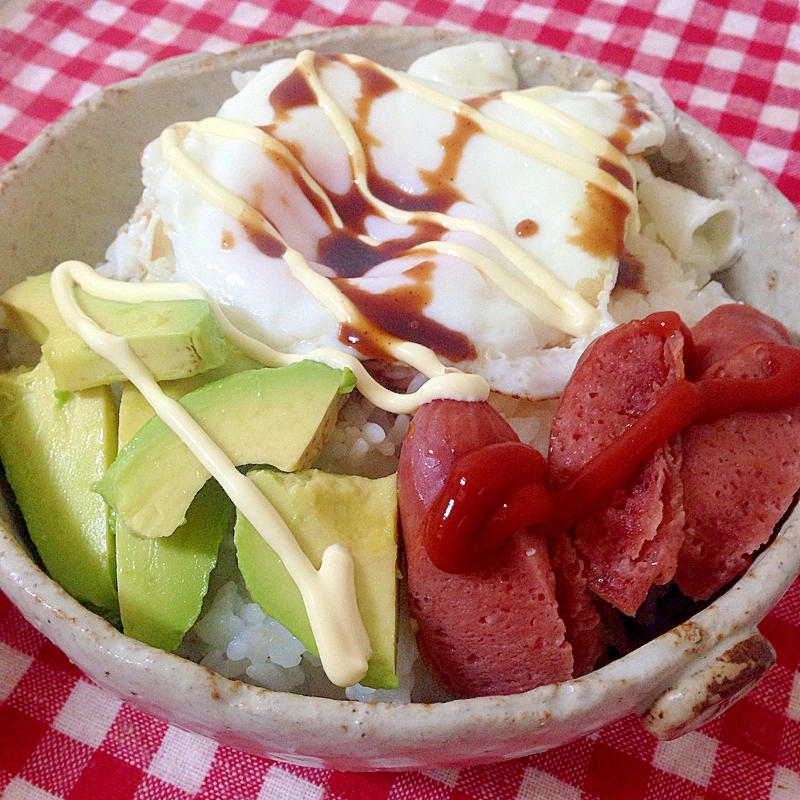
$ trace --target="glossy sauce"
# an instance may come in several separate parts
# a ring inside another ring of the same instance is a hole
[[[409,282],[379,294],[365,291],[352,284],[334,281],[343,293],[366,318],[397,339],[418,343],[433,350],[436,354],[455,362],[474,360],[477,356],[473,343],[463,333],[451,330],[421,313],[432,298],[432,274],[435,268],[434,262],[427,260],[404,272],[404,276]],[[369,355],[355,338],[347,342],[363,353]]]
[[[232,232],[223,228],[221,244],[220,245],[222,250],[227,251],[232,250],[235,246],[235,238]]]
[[[317,102],[316,97],[300,69],[294,68],[289,75],[272,90],[269,99],[270,105],[275,109],[275,121],[283,121],[290,118],[290,112],[295,109],[306,106],[315,106]]]
[[[568,236],[567,240],[588,252],[600,258],[612,258],[619,260],[624,252],[626,222],[629,210],[619,198],[594,185],[588,185],[586,191],[585,203],[574,213],[574,220],[580,232],[574,235]]]
[[[639,108],[633,95],[629,94],[624,94],[621,100],[624,109],[624,113],[618,129],[608,140],[623,152],[631,140],[631,132],[648,120],[643,111]]]
[[[520,221],[515,227],[515,234],[521,238],[528,238],[536,234],[539,229],[538,223],[531,219],[527,218]]]
[[[479,569],[509,535],[523,527],[538,526],[545,530],[566,529],[598,509],[645,464],[662,443],[694,422],[715,420],[741,411],[775,411],[800,402],[800,348],[769,342],[754,342],[744,347],[758,360],[767,375],[761,378],[736,378],[702,377],[694,381],[681,379],[607,448],[590,460],[564,487],[554,490],[548,488],[544,458],[532,447],[521,442],[506,443],[479,448],[456,460],[442,490],[423,520],[423,540],[433,563],[446,572],[464,572]],[[639,324],[666,338],[681,331],[687,343],[687,370],[691,375],[692,339],[676,314],[666,312],[651,315]]]

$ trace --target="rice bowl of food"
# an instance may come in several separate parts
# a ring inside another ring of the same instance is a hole
[[[635,711],[663,739],[690,730],[748,691],[775,659],[755,627],[800,571],[797,524],[790,512],[797,489],[794,278],[800,259],[795,209],[723,142],[666,103],[594,67],[524,43],[418,29],[348,28],[172,63],[99,94],[36,141],[3,175],[0,196],[5,332],[1,455],[10,487],[0,543],[0,588],[94,680],[144,710],[238,748],[298,763],[344,769],[426,768],[511,758],[557,746]]]

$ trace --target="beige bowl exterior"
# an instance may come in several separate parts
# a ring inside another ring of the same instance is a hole
[[[78,604],[36,567],[21,544],[10,512],[0,504],[0,586],[33,625],[60,647],[90,678],[133,705],[188,730],[211,736],[227,746],[299,764],[348,770],[427,768],[470,765],[522,756],[561,745],[631,713],[640,714],[646,727],[661,738],[672,738],[713,717],[750,688],[774,662],[774,651],[755,628],[800,572],[800,516],[796,512],[749,571],[733,588],[695,617],[625,657],[585,677],[518,695],[403,706],[334,701],[268,691],[223,678],[199,666],[127,638]],[[199,55],[163,63],[142,76],[101,91],[40,136],[0,176],[0,290],[71,257],[97,263],[120,223],[126,219],[140,195],[139,153],[168,123],[211,115],[232,91],[228,74],[306,49],[362,54],[401,69],[426,51],[472,39],[476,35],[407,28],[344,28],[291,39],[263,43],[220,56]],[[800,227],[794,207],[725,143],[691,119],[679,113],[678,124],[691,156],[672,172],[698,191],[735,200],[743,207],[744,253],[724,278],[734,295],[781,319],[797,335],[800,331]],[[610,73],[530,44],[505,42],[513,50],[524,84],[553,83],[583,89]]]

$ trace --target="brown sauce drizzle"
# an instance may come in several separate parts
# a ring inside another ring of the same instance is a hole
[[[521,238],[528,238],[533,236],[539,231],[540,227],[538,223],[530,218],[526,218],[517,223],[515,227],[515,234]]]
[[[399,88],[396,82],[382,72],[370,67],[364,63],[358,63],[350,66],[360,80],[362,92],[356,103],[356,116],[359,121],[367,122],[372,106],[375,100]],[[334,60],[343,61],[342,57],[327,57],[327,61]],[[315,60],[315,64],[320,65],[325,62],[318,56]]]
[[[299,176],[295,182],[332,231],[318,242],[317,261],[336,272],[335,284],[359,311],[363,318],[340,325],[339,339],[370,358],[387,359],[387,346],[395,337],[427,346],[439,355],[457,362],[476,358],[476,349],[467,337],[425,317],[422,311],[431,300],[430,278],[422,280],[420,270],[426,263],[432,271],[433,262],[423,262],[407,274],[414,274],[413,284],[376,296],[341,280],[363,276],[373,267],[426,242],[439,241],[447,229],[431,222],[417,224],[409,237],[372,244],[362,241],[369,216],[382,215],[363,194],[354,177],[346,193],[327,195],[341,222],[341,227],[334,225],[328,207]],[[314,56],[314,68],[318,71],[335,62],[346,63],[359,78],[361,91],[355,105],[353,128],[363,148],[368,189],[378,200],[406,212],[448,212],[453,205],[465,199],[454,184],[465,149],[474,136],[484,131],[478,122],[457,112],[451,132],[441,138],[442,160],[434,170],[418,170],[426,189],[422,194],[409,193],[381,175],[375,167],[372,150],[381,144],[368,127],[374,101],[399,88],[397,82],[369,62],[349,63],[347,56],[318,54]],[[622,258],[626,217],[630,211],[624,202],[594,184],[587,183],[584,204],[572,216],[578,232],[567,240],[599,258]],[[288,120],[293,109],[318,105],[317,93],[297,67],[273,89],[269,96],[276,122],[261,129],[273,137],[278,123]],[[631,94],[620,98],[625,114],[611,142],[631,140],[630,130],[648,119]],[[280,257],[286,249],[282,242],[255,226],[242,221],[249,239],[268,257]],[[634,185],[628,170],[600,157],[597,164],[630,190]],[[515,227],[517,237],[527,238],[539,232],[538,222],[524,218]],[[292,170],[279,153],[268,153],[281,169]],[[295,143],[283,142],[300,161],[303,149]],[[477,109],[491,97],[473,99],[468,104]]]
[[[230,251],[234,248],[235,244],[235,239],[234,235],[231,231],[224,227],[222,231],[221,248],[224,251]]]
[[[247,215],[241,215],[239,221],[243,227],[247,236],[248,240],[254,244],[262,254],[270,258],[281,258],[285,253],[287,248],[281,241],[262,229]]]
[[[389,346],[395,339],[371,325],[361,316],[357,323],[340,323],[338,339],[344,344],[351,347],[360,353],[366,358],[381,361],[388,361]]]
[[[619,262],[617,279],[614,287],[611,292],[611,296],[614,297],[623,290],[631,290],[641,294],[646,294],[646,289],[644,282],[644,275],[645,267],[642,261],[628,251],[625,251]]]
[[[629,212],[627,205],[621,200],[593,184],[587,184],[584,202],[573,214],[573,221],[578,229],[578,233],[567,237],[568,242],[581,248],[590,254],[599,258],[613,258],[620,260],[624,252],[624,239],[626,222]]]
[[[427,197],[436,198],[437,208],[429,209],[445,212],[455,203],[464,199],[463,195],[455,186],[456,176],[465,148],[473,136],[484,132],[478,123],[458,113],[455,117],[455,123],[452,132],[439,140],[443,150],[443,158],[438,168],[432,171],[420,169],[419,174],[428,189]]]
[[[623,114],[617,131],[609,137],[609,142],[618,149],[624,152],[632,138],[632,132],[643,124],[649,122],[650,118],[647,112],[638,107],[636,98],[630,94],[625,94],[620,97],[620,102],[623,107]]]
[[[401,340],[418,343],[432,349],[438,355],[457,362],[476,359],[477,355],[476,349],[468,337],[426,317],[423,312],[433,297],[431,282],[435,265],[433,261],[426,260],[406,271],[403,276],[413,281],[379,294],[373,294],[340,279],[332,279],[339,289],[373,325],[391,336]],[[374,337],[350,328],[345,334],[343,341],[366,355],[374,355],[376,342]],[[362,349],[370,340],[369,353]]]
[[[275,86],[269,97],[269,103],[274,108],[276,121],[283,121],[288,120],[293,109],[306,106],[314,106],[318,103],[316,96],[305,78],[296,67],[288,76]]]
[[[634,185],[631,173],[621,165],[612,162],[604,158],[598,158],[598,167],[612,176],[629,191],[633,191]]]
[[[398,257],[413,247],[429,242],[439,240],[445,231],[443,227],[434,223],[421,223],[416,226],[413,234],[407,238],[386,240],[377,245],[371,245],[363,242],[350,230],[335,230],[320,240],[318,247],[318,261],[336,272],[339,277],[350,278],[363,276],[372,267],[389,259]],[[359,220],[362,229],[364,226],[364,218]]]
[[[437,170],[419,172],[429,191],[419,195],[408,193],[381,175],[375,167],[370,148],[381,144],[367,128],[374,101],[397,88],[396,82],[379,70],[365,63],[358,63],[351,66],[360,80],[361,94],[356,103],[354,127],[359,140],[362,144],[367,164],[367,184],[371,192],[381,201],[404,211],[445,212],[456,202],[463,199],[463,195],[452,186],[465,143],[479,127],[466,120],[458,117],[453,132],[442,139],[443,161]],[[342,221],[343,228],[334,230],[319,242],[317,259],[343,277],[359,277],[377,264],[401,254],[410,248],[426,242],[439,240],[445,231],[445,227],[431,223],[420,223],[408,238],[389,240],[376,246],[363,243],[357,234],[366,234],[366,218],[378,213],[354,181],[345,194],[330,194],[331,203]],[[316,55],[315,66],[319,68],[328,63],[345,60],[343,56]],[[301,93],[295,88],[291,98]]]
[[[354,127],[363,146],[367,162],[367,183],[371,192],[380,200],[404,211],[438,211],[444,213],[455,203],[465,198],[453,185],[464,147],[474,133],[480,132],[479,126],[461,115],[456,116],[453,131],[439,140],[443,151],[442,161],[437,169],[432,171],[419,169],[419,174],[428,190],[423,194],[417,195],[406,192],[392,182],[382,177],[375,168],[370,148],[381,145],[370,132],[368,128],[369,119],[374,101],[397,88],[397,83],[372,65],[365,63],[357,63],[351,66],[359,78],[361,85],[361,96],[357,99]],[[322,63],[317,56],[316,64]]]
[[[485,104],[492,100],[498,99],[502,94],[502,90],[496,90],[485,95],[467,99],[462,101],[465,105],[469,106],[479,112]]]
[[[296,187],[299,188],[304,197],[319,215],[328,227],[333,227],[334,223],[330,210],[323,198],[319,196],[303,178],[295,172],[294,165],[281,153],[267,148],[265,153],[275,166],[291,176]],[[253,207],[259,209],[263,208],[264,187],[259,185],[255,188],[261,190],[254,195]],[[302,163],[302,159],[295,155],[298,161]]]
[[[585,205],[573,215],[573,220],[581,232],[571,237],[567,240],[599,258],[616,258],[619,262],[624,256],[625,223],[630,210],[623,202],[594,184],[588,184]],[[609,142],[621,152],[625,151],[632,138],[632,131],[650,120],[649,114],[638,106],[636,98],[630,94],[625,94],[618,99],[623,108],[623,114],[617,129],[609,138]],[[624,166],[598,156],[598,167],[609,174],[628,190],[633,191],[634,187],[633,177]]]

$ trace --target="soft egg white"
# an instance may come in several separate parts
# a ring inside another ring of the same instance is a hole
[[[605,310],[617,270],[617,254],[595,254],[576,241],[581,209],[586,205],[586,181],[484,132],[468,140],[452,178],[463,199],[448,210],[449,216],[490,226],[516,248],[539,261],[569,289],[576,289],[601,312],[591,330],[572,337],[550,325],[488,279],[469,260],[450,253],[408,253],[375,266],[362,277],[349,279],[361,289],[378,294],[409,284],[408,271],[424,260],[434,263],[424,315],[471,340],[478,358],[457,363],[458,368],[484,376],[495,391],[540,398],[559,394],[585,344],[614,324]],[[197,283],[224,305],[234,324],[283,352],[302,353],[324,346],[353,351],[339,341],[339,321],[296,277],[283,258],[266,255],[250,240],[247,229],[224,208],[204,200],[192,183],[169,169],[158,140],[147,146],[143,158],[144,194],[138,210],[109,251],[105,273],[128,279],[164,278]],[[332,229],[300,188],[285,160],[272,158],[257,142],[194,130],[183,137],[183,150],[202,170],[260,212],[317,273],[331,277],[331,269],[318,262],[318,244]],[[329,116],[319,106],[299,106],[276,120],[269,95],[295,68],[295,60],[285,58],[247,76],[242,89],[222,106],[218,116],[256,126],[275,126],[270,132],[300,157],[306,170],[325,192],[344,194],[353,182],[353,170],[347,145]],[[497,43],[475,43],[424,57],[408,71],[423,88],[438,87],[446,95],[464,99],[490,90],[496,94],[479,105],[481,115],[548,144],[593,168],[598,157],[554,124],[537,118],[497,93],[517,86],[511,56]],[[372,102],[367,128],[375,143],[370,152],[379,175],[413,195],[426,191],[421,170],[435,171],[446,157],[440,140],[452,133],[456,120],[450,109],[430,102],[425,92],[392,90]],[[602,86],[587,92],[550,91],[540,99],[606,138],[624,126],[625,109],[619,96]],[[324,62],[318,72],[322,84],[350,119],[354,121],[362,84],[349,61]],[[522,283],[528,281],[518,261],[475,232],[460,230],[447,232],[443,239],[481,253]],[[664,127],[658,118],[639,105],[643,122],[631,130],[627,149],[632,153],[664,141]],[[367,220],[368,234],[378,240],[397,238],[409,226],[376,214]],[[635,231],[638,219],[635,201],[625,224],[628,232]],[[536,232],[520,236],[520,222],[534,221]]]

